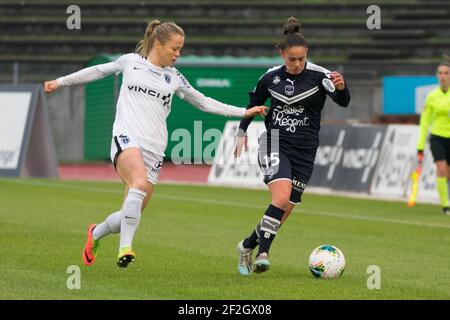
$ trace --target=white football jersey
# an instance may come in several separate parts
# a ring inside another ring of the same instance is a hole
[[[175,93],[180,97],[201,110],[226,116],[244,117],[246,108],[240,108],[222,103],[207,97],[193,88],[178,70],[173,67],[166,67],[162,68],[151,64],[148,60],[136,53],[121,55],[116,61],[86,68],[72,74],[57,79],[60,86],[76,85],[99,79],[118,72],[123,72],[123,79],[117,104],[115,121],[113,127],[113,136],[128,134],[136,139],[141,147],[158,155],[163,155],[167,145],[168,136],[166,118],[170,114],[172,100]]]

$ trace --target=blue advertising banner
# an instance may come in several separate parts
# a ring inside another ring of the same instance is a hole
[[[434,76],[389,76],[383,78],[384,106],[384,114],[394,114],[398,115],[403,114],[421,114],[426,96],[430,91],[437,87],[437,78]]]

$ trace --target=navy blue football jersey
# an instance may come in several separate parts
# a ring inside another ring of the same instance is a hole
[[[250,98],[248,107],[264,105],[270,97],[270,109],[265,119],[265,125],[268,132],[274,129],[278,129],[280,150],[290,153],[296,149],[313,149],[319,146],[319,134],[321,118],[321,114],[327,95],[331,97],[336,103],[343,107],[349,106],[350,96],[347,86],[342,90],[337,90],[330,78],[331,71],[307,61],[304,69],[298,76],[287,73],[284,65],[271,68],[261,77],[253,92],[249,92]],[[239,127],[245,131],[252,119],[243,119]]]

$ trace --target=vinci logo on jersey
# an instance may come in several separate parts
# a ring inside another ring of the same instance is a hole
[[[154,90],[148,88],[144,88],[137,86],[128,86],[128,89],[133,92],[144,93],[154,97],[159,98],[165,103],[162,105],[166,106],[170,104],[171,99],[171,94],[166,95],[162,95],[162,94]]]

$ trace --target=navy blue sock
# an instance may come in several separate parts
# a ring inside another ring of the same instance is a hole
[[[260,241],[258,254],[265,252],[268,254],[271,244],[274,239],[281,224],[281,222],[284,212],[284,210],[275,206],[271,204],[266,211],[260,223]]]
[[[261,226],[259,222],[250,236],[244,240],[243,245],[244,248],[249,248],[254,249],[259,244],[259,240],[260,228]]]

